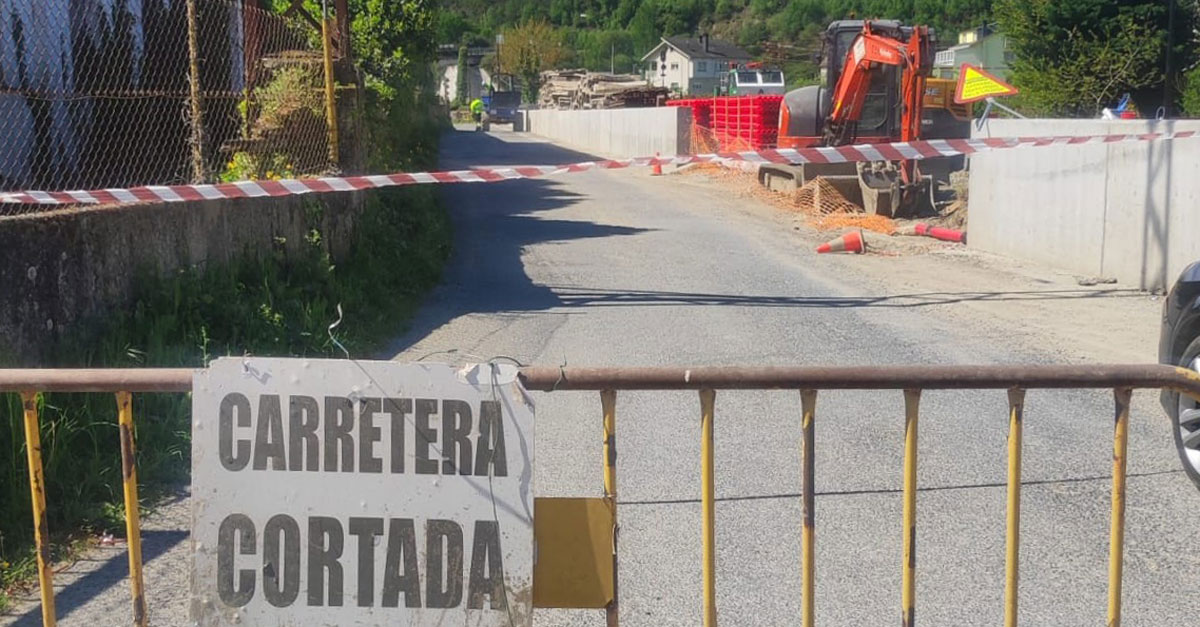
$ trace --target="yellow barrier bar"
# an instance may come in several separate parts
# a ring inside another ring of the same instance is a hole
[[[717,627],[715,579],[716,574],[715,561],[715,507],[713,433],[715,391],[711,389],[700,390],[702,417],[701,430],[702,529],[703,571],[703,627]]]
[[[1113,477],[1111,507],[1109,586],[1107,621],[1108,627],[1119,627],[1121,619],[1121,606],[1125,515],[1128,426],[1130,409],[1131,389],[1127,388],[1114,389],[1115,406],[1114,447],[1113,452]]]
[[[39,586],[44,627],[55,627],[56,619],[47,520],[45,505],[45,481],[42,464],[39,421],[36,392],[21,392],[24,417],[24,427],[29,473],[37,558]]]
[[[802,594],[801,599],[802,627],[813,627],[815,621],[814,614],[814,559],[814,511],[815,482],[814,431],[815,407],[817,390],[801,390],[802,412],[802,513],[803,517],[802,536]]]
[[[135,627],[144,627],[148,625],[143,580],[143,567],[140,537],[140,520],[133,420],[130,392],[116,392],[122,461],[126,531],[132,601]]]
[[[615,427],[616,390],[603,390],[601,396],[603,413],[604,447],[604,492],[611,505],[613,516],[612,561],[613,598],[606,608],[606,627],[617,627],[619,623],[618,558],[617,505],[616,464],[617,453]]]
[[[921,391],[917,389],[909,389],[904,391],[906,414],[904,455],[903,496],[903,523],[904,527],[902,577],[902,627],[913,627],[915,623],[915,570],[916,562],[915,529],[916,507],[918,410]]]
[[[1025,391],[1019,388],[1012,388],[1008,393],[1010,412],[1008,444],[1007,505],[1006,523],[1005,602],[1004,627],[1017,627],[1018,603],[1020,520],[1020,506],[1022,450],[1023,406]]]

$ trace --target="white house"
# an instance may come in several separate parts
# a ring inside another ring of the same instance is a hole
[[[646,80],[652,85],[666,87],[677,93],[691,95],[711,95],[720,83],[720,77],[730,69],[749,62],[752,55],[735,45],[702,35],[699,39],[676,37],[662,38],[658,45],[641,58]]]

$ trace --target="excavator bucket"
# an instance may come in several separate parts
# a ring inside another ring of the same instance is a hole
[[[863,208],[869,215],[881,215],[887,217],[896,217],[922,214],[933,210],[931,191],[933,183],[933,177],[917,174],[913,183],[904,184],[900,170],[895,162],[866,162],[858,164],[857,168]]]

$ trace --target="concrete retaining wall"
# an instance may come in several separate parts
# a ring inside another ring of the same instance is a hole
[[[356,219],[363,209],[367,191],[341,194],[154,204],[64,211],[51,214],[0,219],[0,341],[0,358],[6,365],[37,364],[48,349],[62,337],[74,337],[111,308],[128,306],[134,294],[136,280],[146,272],[166,274],[186,266],[227,263],[242,255],[270,253],[276,245],[295,252],[311,228],[320,228],[323,242],[336,258],[350,248]]]
[[[690,153],[691,110],[684,107],[656,107],[647,108],[600,110],[531,110],[527,112],[525,129],[568,147],[599,156],[612,158],[650,156],[659,153],[665,156]]]
[[[1002,150],[971,157],[968,226],[970,247],[1037,261],[1083,275],[1111,277],[1147,289],[1168,288],[1185,266],[1200,259],[1200,146],[1200,139],[1142,142]],[[1200,120],[1167,121],[1043,120],[993,120],[974,136],[994,137],[1200,131]]]

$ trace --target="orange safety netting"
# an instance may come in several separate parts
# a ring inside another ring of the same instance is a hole
[[[817,177],[803,185],[795,194],[795,203],[803,211],[814,214],[857,213],[863,210],[845,198],[835,187],[822,177]]]
[[[811,224],[816,228],[823,231],[840,229],[849,227],[872,231],[890,235],[897,229],[893,220],[879,214],[871,215],[863,213],[857,214],[831,214],[815,219]]]
[[[867,215],[862,208],[846,199],[835,187],[822,177],[817,177],[804,185],[797,191],[794,198],[796,205],[801,211],[815,216],[811,223],[818,230],[833,230],[841,228],[852,227],[888,234],[895,233],[895,222],[887,217],[879,215]]]
[[[704,172],[716,178],[738,184],[741,188],[740,193],[778,207],[807,215],[809,223],[815,228],[822,231],[846,228],[859,228],[890,235],[895,232],[896,226],[893,220],[884,216],[866,214],[861,207],[850,201],[823,177],[817,177],[790,194],[779,193],[763,187],[754,176],[741,171],[729,169],[718,163],[702,163],[690,167],[691,172]],[[691,141],[692,153],[699,154],[716,151],[715,145],[719,145],[709,129],[694,125]]]
[[[690,154],[709,154],[719,152],[735,152],[757,150],[749,141],[729,134],[716,131],[713,129],[693,122],[691,127],[690,140]]]

